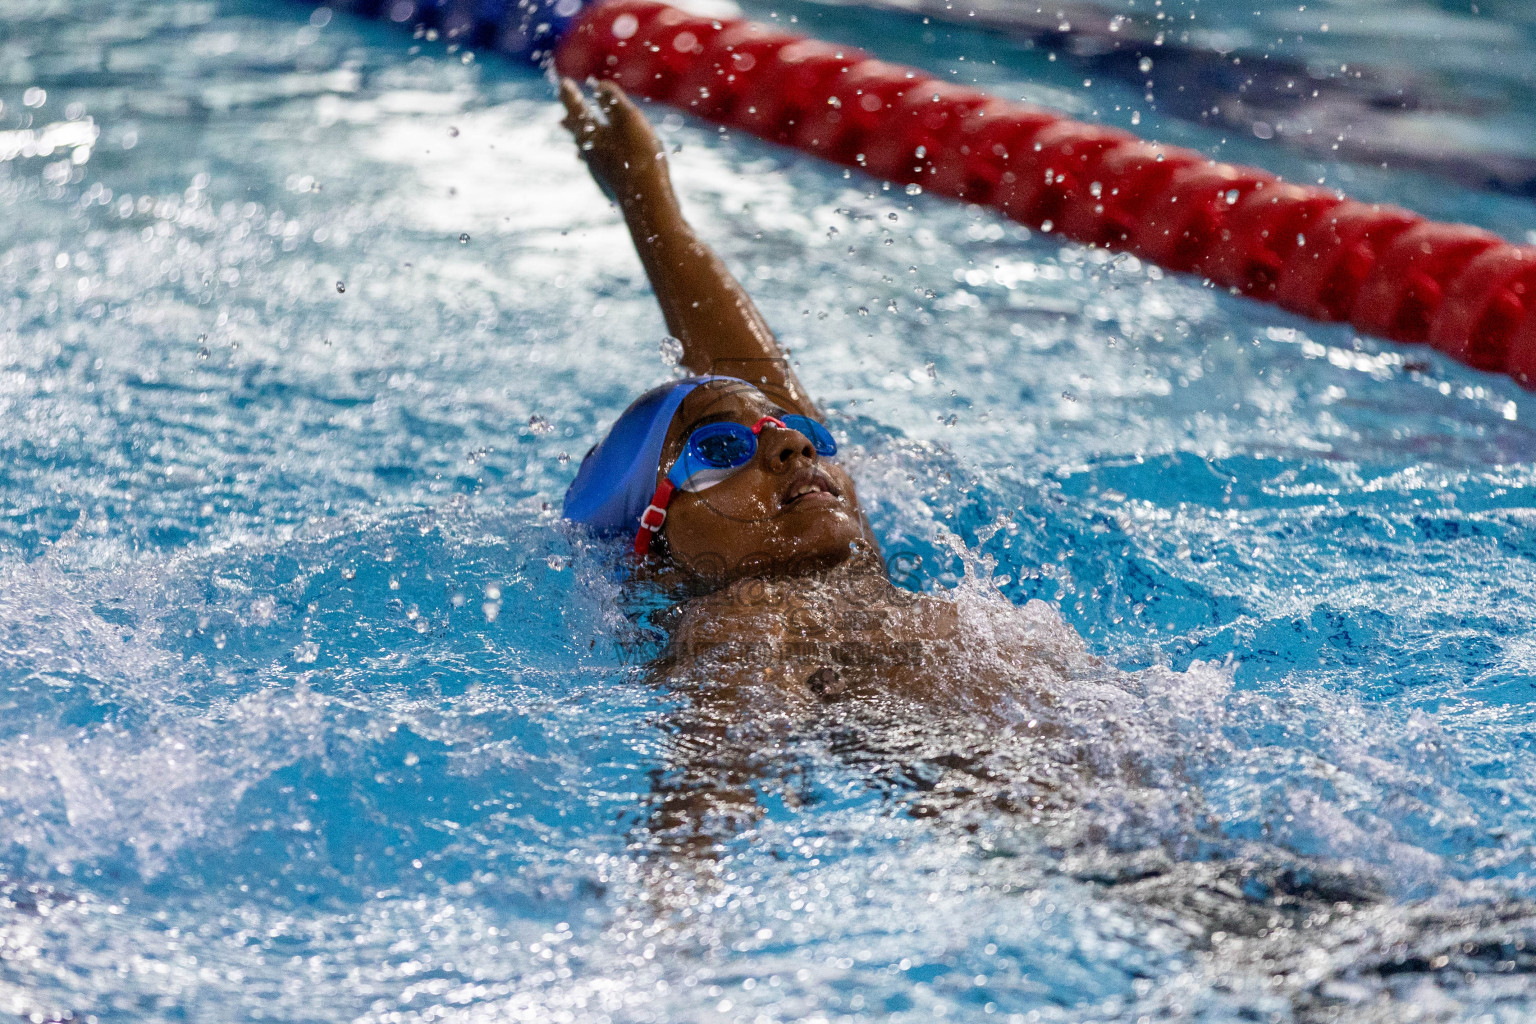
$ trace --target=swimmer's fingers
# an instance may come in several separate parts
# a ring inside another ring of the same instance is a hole
[[[566,110],[566,115],[560,123],[580,141],[582,137],[596,131],[598,127],[592,112],[576,84],[570,78],[561,78],[559,85],[560,98]]]
[[[663,151],[651,125],[642,112],[617,84],[604,80],[595,86],[599,108],[610,125],[616,129],[627,145],[632,159],[641,160],[647,153],[659,160],[663,158]]]
[[[578,120],[586,115],[586,105],[575,82],[567,77],[560,77],[558,85],[559,98],[566,110],[568,120]]]
[[[645,121],[644,116],[632,101],[617,84],[609,80],[602,80],[595,87],[599,108],[610,123],[626,127]]]
[[[611,116],[616,108],[628,107],[632,109],[632,105],[621,89],[612,80],[600,80],[594,87],[599,106],[605,115]]]

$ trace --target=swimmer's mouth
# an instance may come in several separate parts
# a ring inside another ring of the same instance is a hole
[[[821,501],[834,500],[840,497],[840,493],[830,478],[818,468],[811,467],[795,475],[781,499],[781,506],[787,507],[802,501]],[[827,498],[817,499],[816,495],[825,495]]]

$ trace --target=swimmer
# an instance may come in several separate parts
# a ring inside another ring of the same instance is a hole
[[[918,595],[894,586],[834,438],[755,305],[724,265],[685,221],[670,183],[664,149],[641,113],[615,84],[600,82],[591,104],[568,79],[559,86],[569,128],[596,183],[618,204],[690,377],[665,383],[637,398],[585,458],[564,500],[565,517],[631,544],[636,574],[680,593],[667,648],[652,668],[656,678],[688,696],[688,709],[671,723],[679,754],[658,786],[659,807],[650,827],[702,844],[759,816],[764,776],[793,769],[772,755],[782,738],[831,726],[862,762],[907,770],[913,754],[942,768],[950,783],[923,782],[927,814],[983,796],[990,807],[1025,811],[1036,823],[1057,813],[1052,834],[1066,845],[1097,849],[1101,823],[1072,806],[1112,782],[1118,820],[1181,820],[1198,833],[1202,799],[1178,766],[1194,745],[1182,729],[1230,687],[1230,677],[1213,669],[1189,676],[1160,668],[1124,673],[1094,657],[1056,608],[1037,599],[1019,607],[978,585],[969,595]]]
[[[684,595],[660,668],[667,677],[707,680],[727,719],[758,705],[786,711],[874,694],[939,699],[963,686],[965,703],[976,706],[979,690],[1018,692],[1019,674],[1034,675],[1070,650],[1069,661],[1091,662],[1075,634],[1051,610],[1051,632],[1068,634],[1069,643],[1050,642],[1048,656],[1031,643],[1009,642],[1006,664],[976,655],[976,622],[963,622],[953,601],[906,592],[892,584],[851,475],[839,460],[837,443],[750,297],[684,219],[671,185],[664,149],[639,109],[613,83],[601,82],[591,103],[569,79],[559,84],[568,127],[591,174],[622,213],[672,335],[682,342],[681,364],[694,375],[664,384],[637,398],[585,458],[564,500],[564,516],[599,532],[631,540],[638,571],[677,586]]]
[[[648,825],[657,848],[687,855],[688,866],[710,863],[726,838],[763,817],[769,801],[792,807],[819,798],[784,739],[821,737],[874,785],[912,793],[900,798],[908,814],[960,822],[967,829],[1000,812],[1031,823],[1053,855],[1037,860],[1149,912],[1149,930],[1174,921],[1199,949],[1222,941],[1227,974],[1258,962],[1269,979],[1317,977],[1279,964],[1312,964],[1318,949],[1346,949],[1364,933],[1438,937],[1532,913],[1531,908],[1396,910],[1369,865],[1309,858],[1222,830],[1193,779],[1201,766],[1234,756],[1221,724],[1231,675],[1213,666],[1121,672],[1093,657],[1056,609],[1043,603],[912,594],[893,585],[837,444],[751,299],[684,219],[671,186],[663,148],[639,111],[612,83],[599,83],[593,104],[568,79],[559,86],[569,128],[596,182],[620,208],[687,370],[693,374],[640,395],[585,458],[564,502],[565,517],[631,544],[637,574],[683,593],[656,676],[689,699],[669,725],[673,757],[656,773]],[[672,859],[649,862],[649,897],[661,911],[696,912],[704,880]],[[1313,988],[1269,989],[1308,1008]]]

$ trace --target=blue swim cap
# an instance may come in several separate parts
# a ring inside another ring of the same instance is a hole
[[[670,421],[687,395],[700,385],[713,381],[745,382],[729,376],[698,376],[667,382],[641,395],[619,417],[604,439],[587,453],[564,498],[563,516],[603,533],[635,531],[640,518],[655,492],[660,459]]]

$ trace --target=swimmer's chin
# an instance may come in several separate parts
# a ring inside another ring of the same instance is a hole
[[[875,550],[864,536],[858,519],[840,505],[821,508],[806,508],[804,514],[796,515],[796,529],[792,537],[763,538],[763,543],[750,553],[727,554],[723,552],[691,551],[685,557],[669,559],[671,572],[680,573],[711,589],[749,578],[765,579],[802,577],[832,570],[845,564],[869,559]]]
[[[847,563],[860,561],[869,557],[874,550],[864,535],[858,519],[850,513],[839,498],[821,508],[807,508],[806,512],[820,513],[808,523],[807,533],[815,533],[786,563],[784,575],[799,575],[832,569]]]

